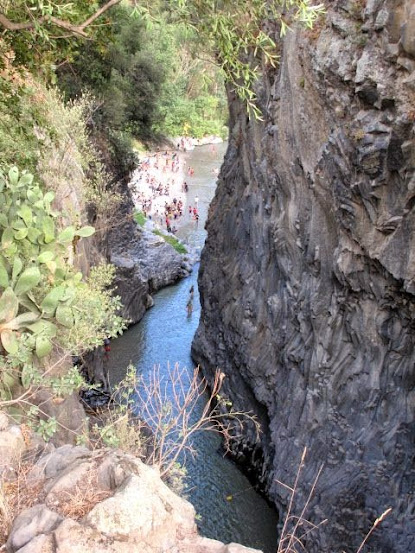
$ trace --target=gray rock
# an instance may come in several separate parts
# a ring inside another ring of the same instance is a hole
[[[50,508],[63,509],[69,500],[75,509],[70,512],[76,514],[85,501],[89,502],[89,512],[80,520],[62,517],[42,504],[22,512],[13,523],[7,549],[12,553],[122,553],[161,553],[165,552],[186,553],[261,553],[237,544],[226,544],[197,535],[193,505],[176,495],[161,481],[158,471],[130,455],[117,451],[100,450],[86,453],[84,448],[67,447],[59,449],[53,454],[38,461],[40,473],[45,476],[45,463],[50,462],[51,468],[43,485],[42,493],[47,495],[46,500]],[[90,482],[84,481],[85,469],[97,476],[92,487]],[[114,490],[112,496],[104,498],[94,495],[101,490]],[[61,461],[65,455],[68,462]]]
[[[411,73],[415,71],[415,60],[408,58],[410,57],[404,56],[400,56],[397,60],[397,64],[404,68],[409,72]]]
[[[224,553],[259,553],[258,550],[257,550],[243,546],[239,544],[231,543],[232,544],[228,544],[225,548]]]
[[[57,513],[50,510],[43,504],[39,504],[25,510],[15,519],[7,544],[7,549],[13,553],[25,546],[39,535],[48,533],[56,528],[62,519]]]
[[[162,237],[154,234],[151,230],[141,229],[131,218],[134,208],[128,187],[122,184],[123,203],[120,209],[120,219],[122,223],[108,233],[108,256],[110,261],[117,268],[115,283],[117,293],[121,298],[123,306],[122,314],[131,324],[140,320],[149,306],[148,296],[163,287],[173,283],[188,274],[182,269],[183,255],[179,254],[173,247],[166,243]]]
[[[407,19],[402,27],[402,37],[401,37],[403,49],[409,54],[415,57],[415,6],[412,5],[411,9],[408,8],[407,15]]]
[[[15,425],[6,426],[7,421],[3,419],[4,430],[0,430],[0,475],[5,471],[12,470],[17,466],[26,447],[20,427]]]
[[[18,550],[17,553],[55,553],[55,546],[53,538],[51,535],[40,534],[32,539],[29,543]]]
[[[175,495],[163,484],[155,471],[149,467],[142,465],[139,476],[132,475],[123,483],[114,496],[100,503],[90,512],[85,521],[88,525],[107,535],[114,536],[121,540],[131,539],[150,542],[154,548],[157,545],[161,550],[167,550],[175,545],[177,532],[183,535],[190,535],[195,534],[196,530],[194,519],[195,512],[192,506]]]
[[[290,499],[288,490],[276,482],[293,484],[304,445],[309,449],[295,506],[299,512],[321,463],[326,463],[315,495],[310,502],[308,518],[315,523],[328,516],[330,524],[318,534],[311,535],[306,550],[321,553],[342,549],[355,552],[373,521],[390,505],[394,510],[371,537],[369,548],[377,553],[389,553],[412,550],[415,539],[411,492],[415,484],[415,471],[412,461],[415,451],[414,336],[415,297],[414,132],[413,119],[414,97],[406,70],[384,51],[388,43],[398,44],[411,1],[375,0],[366,3],[367,43],[359,44],[344,35],[345,24],[338,19],[354,13],[350,2],[330,1],[326,21],[316,42],[298,33],[287,34],[281,47],[283,53],[279,70],[265,73],[260,87],[278,92],[267,102],[264,122],[246,121],[244,107],[236,100],[231,101],[229,145],[207,224],[208,236],[202,256],[199,280],[202,308],[200,324],[192,347],[193,358],[211,378],[217,366],[226,374],[223,393],[229,396],[235,408],[255,411],[264,429],[259,442],[249,427],[234,445],[235,455],[249,458],[259,481],[284,514]],[[391,15],[377,31],[375,21],[383,9]],[[305,74],[307,88],[296,85]]]
[[[9,423],[9,419],[5,413],[1,411],[0,412],[0,431],[3,431],[8,427]]]
[[[75,447],[68,444],[63,446],[62,446],[50,453],[43,455],[35,465],[29,474],[29,478],[33,480],[33,481],[41,479],[50,479],[55,477],[60,474],[68,468],[82,463],[90,456],[90,452],[86,447],[80,446]]]

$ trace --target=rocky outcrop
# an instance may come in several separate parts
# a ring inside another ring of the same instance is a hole
[[[121,298],[123,306],[122,316],[132,323],[139,321],[145,312],[152,304],[151,294],[163,287],[173,283],[189,274],[189,264],[186,257],[178,252],[161,237],[139,227],[132,219],[134,208],[129,190],[126,185],[121,185],[121,194],[123,199],[114,225],[108,233],[106,250],[109,260],[117,269],[115,286],[116,292]]]
[[[31,470],[27,477],[27,485],[39,491],[38,502],[20,513],[13,523],[6,546],[8,553],[163,553],[168,551],[173,553],[261,553],[255,550],[236,544],[225,545],[217,541],[201,537],[197,533],[193,506],[173,493],[161,480],[156,469],[147,466],[133,456],[118,451],[98,450],[92,452],[83,447],[73,447],[68,445],[44,455]]]
[[[267,68],[258,91],[264,114],[264,122],[248,121],[244,107],[230,94],[231,128],[229,147],[209,216],[207,241],[202,257],[199,282],[202,302],[202,318],[193,346],[193,356],[208,372],[218,366],[226,373],[225,388],[236,407],[255,410],[263,423],[264,435],[259,445],[247,434],[239,450],[254,452],[258,476],[265,484],[269,495],[284,512],[290,492],[276,480],[292,485],[304,445],[309,451],[296,504],[300,505],[321,463],[326,464],[307,516],[314,523],[327,516],[331,522],[319,533],[307,539],[307,551],[355,550],[375,518],[390,505],[394,510],[370,540],[366,551],[387,552],[409,551],[415,547],[414,500],[415,333],[415,143],[414,139],[415,103],[414,8],[412,0],[339,0],[328,3],[327,18],[311,31],[288,33],[281,46],[281,63],[278,70]]]

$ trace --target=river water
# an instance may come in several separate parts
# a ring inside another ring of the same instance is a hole
[[[266,553],[275,553],[277,541],[277,514],[254,489],[249,481],[230,460],[224,458],[220,439],[216,434],[204,432],[196,436],[192,444],[196,451],[196,458],[186,454],[186,467],[188,472],[186,496],[194,504],[198,517],[198,526],[203,535],[226,542],[238,542],[244,545],[261,549]],[[191,374],[194,367],[190,354],[191,343],[198,324],[200,313],[199,295],[197,289],[197,278],[198,264],[191,275],[177,284],[163,289],[154,295],[154,305],[145,315],[141,321],[112,342],[109,364],[110,373],[121,379],[128,364],[133,363],[139,375],[150,375],[155,365],[159,365],[161,374],[167,374],[167,367],[177,364]],[[201,146],[186,154],[188,166],[194,167],[195,175],[189,180],[188,205],[198,204],[200,219],[198,225],[189,219],[177,234],[194,247],[202,248],[206,234],[204,227],[209,204],[214,194],[216,177],[215,172],[219,167],[224,155],[225,144],[218,144],[214,149],[210,146]],[[191,317],[187,317],[186,306],[189,290],[193,284],[195,288],[194,309]]]

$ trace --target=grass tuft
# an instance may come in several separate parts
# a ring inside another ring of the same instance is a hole
[[[186,248],[178,239],[173,236],[170,236],[163,233],[159,230],[154,230],[153,233],[161,237],[169,244],[179,253],[182,254],[186,254],[188,253]]]
[[[136,223],[141,226],[143,227],[147,220],[147,219],[143,212],[141,211],[136,211],[133,217]]]

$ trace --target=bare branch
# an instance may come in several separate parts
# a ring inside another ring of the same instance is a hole
[[[77,35],[85,38],[89,37],[85,31],[86,28],[105,12],[113,6],[119,3],[122,0],[110,0],[86,20],[82,24],[78,25],[73,24],[68,21],[57,18],[53,16],[43,16],[32,21],[22,22],[19,23],[13,22],[0,12],[0,25],[4,27],[6,30],[13,31],[31,30],[32,29],[39,25],[48,24],[52,24],[67,31],[73,35]]]

